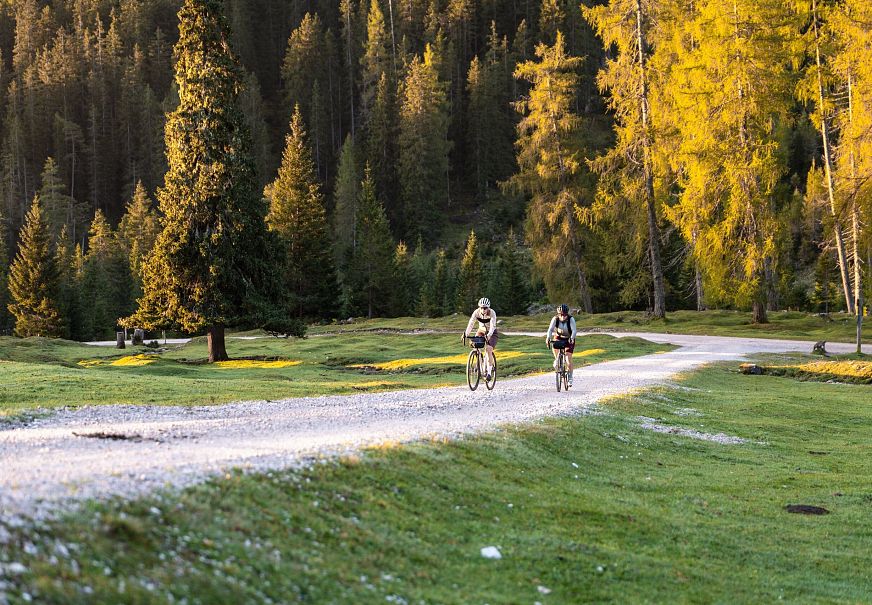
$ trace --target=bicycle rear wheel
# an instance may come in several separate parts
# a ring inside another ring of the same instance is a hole
[[[466,369],[466,374],[469,388],[473,391],[477,389],[480,381],[480,355],[477,349],[473,349],[469,354]]]
[[[497,365],[495,357],[494,362],[491,369],[491,373],[490,380],[487,379],[485,380],[487,389],[492,391],[496,383],[497,375]]]
[[[568,370],[565,366],[562,374],[563,378],[563,380],[564,390],[568,392],[569,388],[569,372]]]

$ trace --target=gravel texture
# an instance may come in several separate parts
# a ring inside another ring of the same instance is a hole
[[[487,391],[483,384],[473,393],[466,386],[341,396],[328,396],[193,407],[100,406],[66,410],[0,431],[0,527],[23,517],[38,519],[82,499],[115,496],[133,497],[157,488],[180,488],[232,468],[260,471],[298,466],[318,457],[334,455],[385,442],[400,442],[431,437],[450,437],[544,417],[579,413],[605,397],[668,382],[673,376],[714,360],[737,359],[751,352],[811,351],[811,342],[637,333],[614,333],[615,337],[638,336],[658,342],[669,342],[682,347],[674,351],[587,366],[575,371],[575,387],[568,393],[556,393],[552,373],[498,382],[494,391]],[[838,351],[840,345],[828,344],[828,349]]]

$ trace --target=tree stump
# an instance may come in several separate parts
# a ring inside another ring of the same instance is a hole
[[[815,343],[812,353],[821,355],[826,356],[828,355],[825,349],[825,341],[820,341]]]
[[[764,368],[755,364],[749,363],[744,363],[739,366],[740,372],[744,374],[755,375],[760,375],[764,374]]]
[[[126,347],[125,340],[125,336],[124,332],[116,332],[116,348],[121,349],[125,349]]]
[[[144,330],[138,328],[134,330],[132,341],[132,346],[142,346],[144,343]]]

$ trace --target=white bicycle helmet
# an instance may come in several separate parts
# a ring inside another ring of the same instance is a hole
[[[490,301],[488,298],[484,297],[480,299],[479,298],[478,305],[479,307],[488,308],[490,307]]]

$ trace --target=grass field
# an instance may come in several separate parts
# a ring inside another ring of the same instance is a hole
[[[164,494],[133,502],[93,503],[66,518],[33,530],[10,528],[11,539],[1,554],[13,603],[25,592],[36,602],[53,603],[478,603],[682,602],[729,603],[858,603],[872,600],[872,528],[868,521],[872,504],[869,387],[798,382],[787,378],[739,375],[731,364],[701,370],[676,386],[611,400],[595,415],[550,420],[449,443],[423,443],[402,448],[370,450],[363,455],[314,465],[307,470],[257,475],[232,474],[177,494]],[[643,429],[641,417],[667,430],[692,429],[698,434],[742,437],[747,442],[727,444]],[[809,517],[785,511],[790,503],[825,507],[830,514]],[[500,549],[501,560],[482,558],[480,550],[491,545]]]
[[[665,320],[652,320],[643,312],[627,311],[589,315],[576,314],[577,326],[582,330],[646,331],[719,336],[757,337],[840,342],[854,342],[856,333],[855,317],[844,314],[833,314],[827,317],[801,312],[773,312],[769,314],[770,323],[761,325],[752,324],[750,312],[728,311],[671,311]],[[355,320],[352,324],[315,326],[311,328],[312,333],[379,329],[384,330],[443,330],[461,333],[465,319],[457,315],[434,319],[410,318]],[[506,331],[545,331],[552,316],[548,314],[500,317],[500,329]],[[868,317],[864,325],[864,340],[872,340],[872,322]]]
[[[120,350],[56,340],[0,338],[0,418],[17,416],[38,408],[111,404],[191,405],[215,404],[236,401],[404,389],[463,384],[467,351],[456,336],[435,334],[414,336],[362,333],[299,339],[228,340],[228,351],[235,361],[211,365],[203,363],[207,355],[205,338],[196,339],[188,345],[173,347],[156,356],[144,348]],[[501,377],[522,375],[550,369],[551,354],[539,337],[503,337],[496,352]],[[576,349],[590,354],[577,356],[578,362],[590,363],[662,351],[672,348],[637,339],[617,339],[606,335],[581,338]]]

